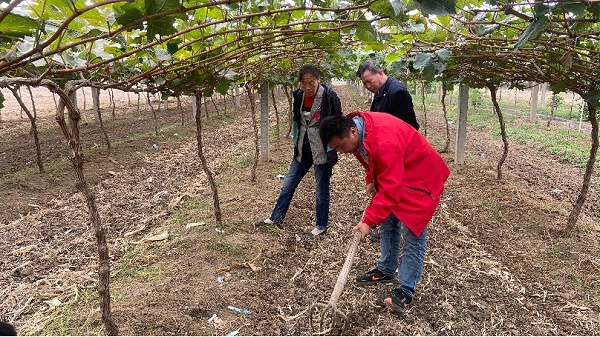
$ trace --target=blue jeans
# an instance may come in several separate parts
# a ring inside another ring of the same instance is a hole
[[[427,226],[418,237],[394,215],[391,214],[380,226],[380,257],[377,263],[378,269],[386,275],[393,275],[398,268],[398,279],[400,282],[400,289],[408,296],[414,296],[416,286],[422,276],[426,247]],[[405,239],[402,254],[399,258],[401,238]]]
[[[294,158],[288,171],[284,179],[282,188],[279,196],[270,218],[273,222],[283,222],[291,202],[294,193],[298,185],[309,170],[313,163],[312,156],[303,155],[301,163]],[[316,203],[316,227],[321,230],[327,228],[330,202],[330,180],[332,173],[332,168],[329,164],[325,163],[326,164],[314,165],[315,179]]]

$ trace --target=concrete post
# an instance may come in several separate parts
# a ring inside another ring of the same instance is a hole
[[[457,118],[455,160],[455,164],[464,164],[465,162],[466,129],[467,125],[467,116],[469,93],[469,86],[464,84],[460,84],[459,89],[459,101]]]

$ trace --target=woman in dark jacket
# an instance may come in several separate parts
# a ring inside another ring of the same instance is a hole
[[[279,197],[270,217],[255,223],[255,228],[267,225],[276,225],[281,227],[291,202],[294,193],[297,187],[310,168],[314,165],[315,177],[316,203],[316,224],[314,229],[304,235],[310,237],[326,233],[328,222],[330,199],[330,180],[332,173],[332,167],[337,161],[337,151],[327,151],[319,136],[319,124],[321,119],[331,115],[342,115],[341,104],[337,94],[330,88],[320,83],[320,77],[318,69],[313,65],[308,64],[301,67],[299,72],[300,88],[293,92],[293,125],[294,155],[289,169],[285,177]]]

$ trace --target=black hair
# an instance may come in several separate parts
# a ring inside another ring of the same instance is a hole
[[[302,81],[302,78],[304,74],[308,73],[312,75],[318,80],[320,79],[320,75],[319,71],[315,65],[310,64],[306,64],[301,67],[299,71],[299,81]]]
[[[0,321],[0,336],[17,336],[17,334],[15,328],[11,324],[6,322]]]
[[[345,116],[338,115],[328,116],[321,120],[319,126],[319,134],[322,141],[325,146],[330,142],[333,137],[343,138],[347,137],[350,133],[350,129],[356,126],[353,120]]]
[[[356,74],[360,78],[366,70],[374,74],[378,72],[381,68],[375,65],[373,61],[371,60],[367,60],[363,62],[362,62],[359,67]]]

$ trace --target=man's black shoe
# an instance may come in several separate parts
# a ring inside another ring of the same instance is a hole
[[[380,283],[395,283],[396,279],[394,275],[386,275],[376,268],[361,276],[356,278],[356,285],[370,285]]]
[[[399,313],[403,313],[409,311],[411,307],[412,297],[405,294],[402,290],[398,289],[394,289],[392,296],[384,299],[385,305],[392,310]]]

